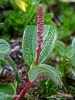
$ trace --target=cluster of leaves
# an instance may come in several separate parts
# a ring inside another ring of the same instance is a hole
[[[75,66],[75,62],[74,62],[75,61],[75,47],[74,46],[75,46],[75,38],[73,39],[72,44],[66,47],[65,46],[61,41],[58,41],[55,48],[56,51],[56,57],[60,57],[60,59],[58,64],[59,65],[62,72],[64,70],[64,66],[66,70],[68,70],[69,68],[71,68]],[[65,71],[65,73],[68,71]],[[63,67],[61,68],[61,67]],[[63,69],[63,70],[62,70]]]
[[[16,65],[10,57],[9,54],[10,50],[10,46],[5,40],[1,39],[0,40],[0,77],[4,67],[8,65],[11,65],[14,71],[15,75],[17,81],[20,82],[20,80],[18,74]],[[12,100],[12,98],[16,95],[16,91],[14,86],[10,83],[5,83],[7,84],[0,84],[0,100]]]
[[[59,58],[59,60],[56,66],[58,69],[59,70],[61,71],[63,79],[64,82],[68,93],[72,93],[70,94],[74,95],[75,84],[73,84],[75,80],[75,37],[72,42],[69,46],[65,46],[61,41],[58,41],[55,48],[56,54],[56,58]],[[68,80],[68,79],[73,82],[70,83]]]
[[[69,35],[74,35],[75,27],[74,22],[75,24],[75,15],[74,11],[75,7],[74,8],[75,4],[73,1],[73,3],[67,2],[57,2],[54,0],[50,0],[52,1],[44,1],[42,2],[47,4],[46,8],[48,9],[45,9],[49,11],[47,11],[48,13],[47,17],[46,15],[45,18],[45,23],[50,24],[51,24],[50,19],[51,18],[53,18],[54,22],[57,24],[58,34],[58,38],[64,40],[66,43],[68,39],[67,37],[71,36]],[[52,13],[56,16],[53,16],[55,17],[49,16],[49,12],[54,12]]]
[[[59,12],[57,16],[58,16],[58,24],[59,22],[58,27],[58,35],[59,39],[63,39],[63,40],[68,41],[64,39],[67,39],[67,37],[68,37],[74,33],[75,29],[75,24],[74,26],[75,20],[75,16],[74,9],[75,3],[72,3],[72,4],[69,2],[63,3],[65,2],[60,2],[56,5],[59,7],[57,8],[61,10],[59,11],[58,9],[58,13]]]
[[[55,0],[44,1],[42,0],[29,0],[31,1],[25,0],[1,0],[0,3],[0,7],[1,11],[0,16],[0,31],[1,33],[0,38],[2,38],[6,40],[8,40],[12,37],[15,37],[22,36],[24,28],[27,26],[25,25],[31,24],[35,24],[36,22],[36,16],[35,16],[37,12],[37,10],[36,10],[39,3],[42,3],[44,7],[44,12],[46,12],[47,8],[52,5],[55,4]],[[50,20],[51,19],[53,15],[51,14],[46,15],[45,13],[46,24],[47,23],[51,23]]]
[[[62,2],[57,2],[54,0],[47,0],[49,1],[39,0],[40,1],[36,0],[29,0],[31,1],[25,0],[20,0],[18,1],[23,1],[27,6],[26,7],[26,12],[24,12],[21,8],[20,10],[20,5],[18,3],[14,2],[18,0],[1,0],[0,3],[1,12],[0,17],[0,30],[1,34],[0,38],[3,38],[8,40],[9,38],[10,40],[10,36],[16,36],[14,37],[21,36],[22,36],[23,31],[27,24],[35,24],[36,22],[36,16],[35,16],[37,12],[37,11],[33,9],[36,9],[39,3],[42,3],[44,7],[44,11],[46,12],[47,8],[55,7],[53,10],[56,8],[57,9],[58,9],[58,11],[57,16],[55,10],[54,13],[57,17],[58,23],[57,21],[58,27],[58,37],[61,39],[66,40],[64,39],[74,33],[75,28],[74,30],[75,17],[74,8],[75,3],[72,4],[67,2],[66,3]],[[45,13],[45,23],[49,24],[51,23],[50,18],[52,18],[49,13],[47,16]],[[71,22],[70,20],[71,17]],[[60,12],[59,10],[60,9]]]
[[[1,11],[0,16],[0,38],[3,38],[7,40],[10,39],[11,36],[16,36],[14,37],[22,36],[23,31],[27,24],[33,24],[31,23],[35,24],[36,17],[35,14],[37,13],[37,9],[36,9],[40,1],[38,0],[39,1],[35,0],[29,0],[31,1],[25,0],[18,0],[20,1],[16,0],[1,0],[0,3],[0,7]],[[20,10],[21,6],[23,6],[23,9],[21,9]],[[25,12],[22,10],[27,10]],[[24,5],[25,7],[25,9],[24,9]],[[18,2],[21,1],[20,3]],[[25,5],[26,4],[26,7]]]
[[[63,92],[71,94],[74,98],[75,94],[75,81],[74,83],[75,79],[75,37],[72,41],[72,43],[68,46],[66,46],[63,42],[59,41],[57,41],[53,54],[51,55],[51,59],[53,56],[54,61],[55,59],[57,63],[56,64],[56,69],[62,74],[60,74],[62,78],[62,82],[64,83],[64,87],[66,90],[61,89],[56,86],[58,85],[55,85],[52,81],[48,79],[47,81],[47,79],[41,80],[39,86],[38,85],[39,97],[42,98],[46,98],[52,95],[56,95],[59,93],[57,92],[63,91],[61,92],[65,93]],[[61,97],[60,100],[62,100],[62,99]],[[65,98],[63,99],[64,100],[65,100]],[[49,100],[49,98],[47,99]],[[54,100],[53,98],[52,100]]]
[[[50,96],[51,95],[56,95],[58,91],[58,86],[55,85],[54,82],[49,79],[43,79],[45,80],[40,80],[40,85],[39,83],[38,89],[39,95],[38,93],[39,98],[46,98]]]

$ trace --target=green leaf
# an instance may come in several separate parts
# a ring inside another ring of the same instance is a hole
[[[10,38],[10,33],[5,33],[1,36],[0,37],[1,38],[5,40],[9,40]]]
[[[49,96],[50,95],[56,95],[58,91],[58,86],[55,85],[54,82],[53,82],[49,79],[42,79],[44,80],[40,80],[40,82],[38,86],[38,90],[40,98],[44,98]]]
[[[75,51],[75,37],[72,41],[72,46],[74,49]]]
[[[5,40],[1,39],[0,40],[0,54],[3,54],[8,55],[10,51],[10,46]]]
[[[0,65],[3,67],[7,65],[8,63],[2,58],[0,58]]]
[[[72,46],[68,46],[66,49],[65,54],[67,58],[72,58],[74,54],[74,48]]]
[[[72,64],[75,65],[75,37],[72,42],[72,44],[71,44],[74,49],[74,54],[72,58]]]
[[[70,94],[72,94],[73,97],[75,97],[75,86],[68,86],[68,90]]]
[[[53,18],[53,13],[48,13],[50,14],[45,14],[44,18],[45,16],[45,23],[48,23],[46,22],[50,23],[48,22]]]
[[[75,66],[75,53],[71,60],[73,65]]]
[[[5,56],[5,57],[7,60],[9,64],[10,64],[14,71],[17,82],[21,83],[19,82],[21,82],[20,78],[18,74],[17,66],[14,61],[9,57],[11,56]]]
[[[27,26],[24,32],[22,44],[22,49],[24,60],[25,62],[28,66],[33,65],[35,64],[36,56],[37,51],[36,53],[37,45],[37,30],[36,26]],[[44,27],[43,37],[43,41],[41,54],[39,59],[39,63],[42,63],[45,59],[46,61],[47,57],[49,57],[50,54],[54,47],[55,41],[56,41],[57,33],[56,28],[54,26],[46,25]]]
[[[22,44],[22,50],[23,56],[25,63],[29,66],[35,63],[36,55],[37,41],[37,36],[36,32],[37,34],[36,26],[27,26],[24,32]]]
[[[39,60],[39,64],[40,64],[50,56],[50,54],[52,51],[54,47],[56,40],[57,36],[57,32],[56,27],[48,25],[45,25],[44,30],[43,37],[44,35],[43,40],[44,40],[42,45],[42,49]]]
[[[58,50],[56,51],[61,55],[59,56],[64,56],[65,52],[65,47],[63,43],[59,41],[58,40],[57,45],[58,49],[57,47]]]
[[[16,92],[14,86],[11,84],[0,84],[0,100],[12,100],[14,96],[15,94],[16,96]]]
[[[56,69],[52,67],[49,65],[41,64],[41,65],[34,67],[29,71],[28,76],[30,81],[32,82],[39,76],[44,75],[48,75],[52,80],[53,81],[58,85],[61,87],[62,87],[62,83],[61,76]]]

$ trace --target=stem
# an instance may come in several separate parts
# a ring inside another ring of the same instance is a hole
[[[44,23],[44,17],[43,19],[44,14],[43,16],[43,10],[42,5],[39,5],[38,8],[38,14],[37,27],[37,34],[38,38],[37,43],[38,44],[37,53],[35,65],[36,67],[38,64],[39,59],[42,48],[43,36],[42,37]],[[14,100],[22,100],[22,99],[24,96],[28,91],[33,84],[37,79],[45,77],[46,76],[42,76],[38,78],[32,82],[29,81],[28,77],[27,75],[25,85],[23,89],[21,91],[19,95],[19,97],[15,97]]]
[[[21,91],[19,95],[19,96],[16,97],[12,100],[22,100],[22,99],[24,96],[28,91],[33,84],[34,83],[39,79],[42,78],[48,78],[48,76],[41,76],[36,79],[32,82],[29,81],[28,76],[26,78],[26,82],[24,87]]]
[[[27,93],[31,86],[32,86],[33,82],[30,82],[28,78],[29,77],[26,77],[27,79],[24,87],[21,91],[19,95],[19,96],[16,97],[12,100],[22,100],[22,99],[26,93]]]

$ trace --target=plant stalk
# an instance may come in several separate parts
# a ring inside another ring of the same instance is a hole
[[[39,79],[43,78],[41,79],[46,78],[48,78],[48,76],[41,76],[36,79],[32,82],[29,81],[28,77],[27,75],[26,80],[24,87],[21,91],[19,95],[19,96],[16,97],[12,100],[22,100],[22,99],[24,96],[28,91],[33,84],[34,83]]]
[[[44,18],[42,5],[39,5],[38,8],[38,14],[37,27],[37,34],[38,38],[37,43],[38,47],[37,50],[37,54],[35,64],[36,67],[38,64],[39,59],[42,48],[43,36],[42,37],[44,23]],[[36,79],[32,82],[29,81],[28,77],[27,75],[25,85],[23,89],[21,91],[18,97],[16,97],[12,100],[22,100],[22,99],[24,96],[28,91],[35,81],[40,78],[43,78],[43,76]]]
[[[19,96],[16,97],[12,100],[22,100],[22,99],[26,93],[27,93],[31,86],[32,86],[33,82],[30,82],[27,76],[26,78],[26,82],[24,87],[21,91],[19,95]]]

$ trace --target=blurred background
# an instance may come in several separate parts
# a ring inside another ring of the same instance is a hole
[[[43,5],[44,13],[44,20],[45,24],[53,24],[55,23],[57,27],[58,33],[58,39],[65,41],[63,42],[67,42],[71,43],[70,42],[75,35],[75,2],[61,2],[61,0],[0,0],[0,38],[2,38],[6,40],[14,39],[18,39],[16,38],[22,37],[23,33],[24,30],[26,26],[32,24],[32,25],[36,25],[37,13],[37,8],[39,3],[41,3]],[[69,0],[64,0],[67,1]]]

